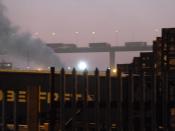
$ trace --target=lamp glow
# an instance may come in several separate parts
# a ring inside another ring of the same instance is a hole
[[[38,71],[42,71],[44,69],[40,68],[37,68]]]
[[[81,60],[78,64],[78,69],[82,71],[86,69],[87,69],[87,65],[86,62],[82,61]]]
[[[112,68],[112,73],[117,73],[117,69],[115,67],[113,70]]]

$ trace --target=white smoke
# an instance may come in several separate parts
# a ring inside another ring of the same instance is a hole
[[[0,0],[0,50],[1,60],[3,59],[7,59],[12,61],[14,65],[15,65],[19,66],[24,65],[24,66],[30,64],[30,66],[35,65],[33,66],[37,65],[45,67],[51,66],[55,66],[59,67],[62,66],[59,59],[50,48],[45,45],[40,39],[36,39],[32,38],[31,34],[27,33],[18,33],[18,28],[12,26],[10,21],[9,20],[4,14],[5,8]]]

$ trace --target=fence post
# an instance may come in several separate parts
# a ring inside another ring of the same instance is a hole
[[[39,101],[38,103],[39,99],[39,88],[37,87],[28,87],[27,90],[27,119],[28,131],[38,131],[39,129],[38,115]]]
[[[4,96],[3,94],[2,108],[2,131],[6,131],[6,110],[5,112],[6,108],[6,90],[7,89],[3,88]]]
[[[88,121],[87,117],[88,113],[87,103],[88,99],[87,101],[88,93],[88,72],[86,69],[83,73],[83,79],[84,79],[83,83],[84,87],[83,98],[83,122],[85,130],[86,131],[88,131]]]
[[[153,124],[152,125],[153,131],[157,131],[158,130],[157,127],[159,126],[158,123],[157,118],[157,114],[156,110],[158,105],[157,98],[157,78],[155,68],[152,70],[152,73],[153,77],[152,75],[153,80],[152,85],[153,83],[152,87],[153,85],[153,93],[152,106],[153,110],[152,108],[153,121],[152,119]]]
[[[145,131],[145,73],[142,69],[141,74],[141,82],[140,80],[141,84],[142,91],[141,92],[142,96],[141,101],[141,110],[140,114],[141,122],[141,129],[144,131]]]
[[[14,121],[13,119],[14,123],[14,131],[18,131],[18,126],[17,113],[18,115],[17,110],[17,89],[14,88],[14,93],[15,91],[14,95],[15,99],[14,97],[14,110],[13,113],[14,111],[13,117],[14,115]]]
[[[65,72],[64,68],[62,68],[60,74],[60,86],[59,90],[60,102],[60,130],[63,131],[65,130],[65,124],[64,111],[65,103],[64,105],[65,99],[64,101],[65,89]]]
[[[56,68],[52,67],[50,69],[50,102],[49,115],[50,119],[49,117],[49,131],[55,131],[56,119],[56,108],[55,110],[56,106],[56,102],[55,104],[54,99],[55,85],[55,69]]]
[[[129,72],[128,76],[129,74],[129,89],[128,87],[129,92],[128,107],[129,107],[128,112],[129,112],[128,115],[129,113],[128,120],[128,129],[129,131],[133,131],[133,122],[134,118],[133,120],[134,116],[133,107],[135,99],[134,101],[134,85],[133,81],[134,83],[133,78],[134,80],[133,76],[134,74],[130,68]]]
[[[95,102],[96,114],[95,112],[96,116],[95,118],[96,126],[96,131],[99,131],[100,130],[99,119],[100,118],[99,115],[99,108],[100,96],[99,92],[100,94],[100,85],[99,81],[100,83],[99,78],[99,71],[96,67],[95,74],[95,82],[96,80],[95,87],[96,85],[95,90],[95,99],[96,97]]]
[[[163,125],[164,131],[168,131],[169,127],[169,125],[168,120],[169,122],[168,118],[169,120],[168,111],[168,103],[169,101],[168,96],[169,98],[168,93],[169,92],[168,85],[168,73],[167,72],[163,72],[163,77],[162,75],[163,79],[162,77],[163,81],[162,79],[163,87],[162,91],[163,93],[162,92],[163,102],[162,106],[163,114]]]
[[[118,94],[120,94],[119,101],[119,108],[118,106],[119,110],[119,131],[122,131],[123,129],[123,119],[122,118],[123,110],[122,106],[123,102],[123,91],[122,78],[121,71],[120,70],[116,73],[119,73],[117,74],[119,81],[118,82],[120,83],[118,84],[119,86],[120,91],[119,89],[120,93]]]
[[[107,126],[107,130],[110,131],[111,131],[111,125],[112,127],[111,120],[111,82],[110,69],[107,69],[106,74],[106,81],[107,95],[107,106],[106,104],[107,108],[106,106],[106,112]]]
[[[73,93],[72,91],[73,95],[73,99],[72,97],[73,101],[73,104],[72,102],[73,106],[73,112],[72,110],[73,114],[73,117],[74,115],[72,122],[73,128],[72,126],[73,130],[74,131],[75,131],[76,126],[75,128],[76,120],[76,116],[78,112],[77,111],[76,100],[77,86],[77,76],[75,68],[74,67],[72,71],[73,81]]]

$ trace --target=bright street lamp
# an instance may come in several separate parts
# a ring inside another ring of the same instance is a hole
[[[52,36],[56,36],[56,33],[54,32],[51,33]]]
[[[79,32],[75,32],[75,34],[79,34]]]
[[[79,32],[77,30],[75,33],[75,41],[77,44],[79,40],[78,39]]]
[[[115,35],[116,39],[115,37],[116,41],[116,45],[119,41],[118,39],[119,37],[118,38],[119,30],[115,30]]]
[[[93,35],[95,35],[95,32],[92,32]]]
[[[83,71],[86,69],[87,69],[87,65],[86,62],[82,61],[81,60],[78,64],[78,70]]]
[[[95,36],[96,32],[93,31],[92,34],[92,42],[95,42]]]

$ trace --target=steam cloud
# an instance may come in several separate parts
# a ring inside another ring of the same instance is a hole
[[[6,57],[12,61],[14,65],[21,65],[28,62],[28,64],[39,65],[44,67],[53,66],[62,66],[59,59],[58,58],[51,49],[44,44],[40,39],[36,39],[32,38],[31,34],[27,33],[22,33],[24,34],[18,33],[18,28],[12,26],[10,21],[9,20],[4,14],[5,8],[0,0],[0,49],[1,61],[3,56]]]

